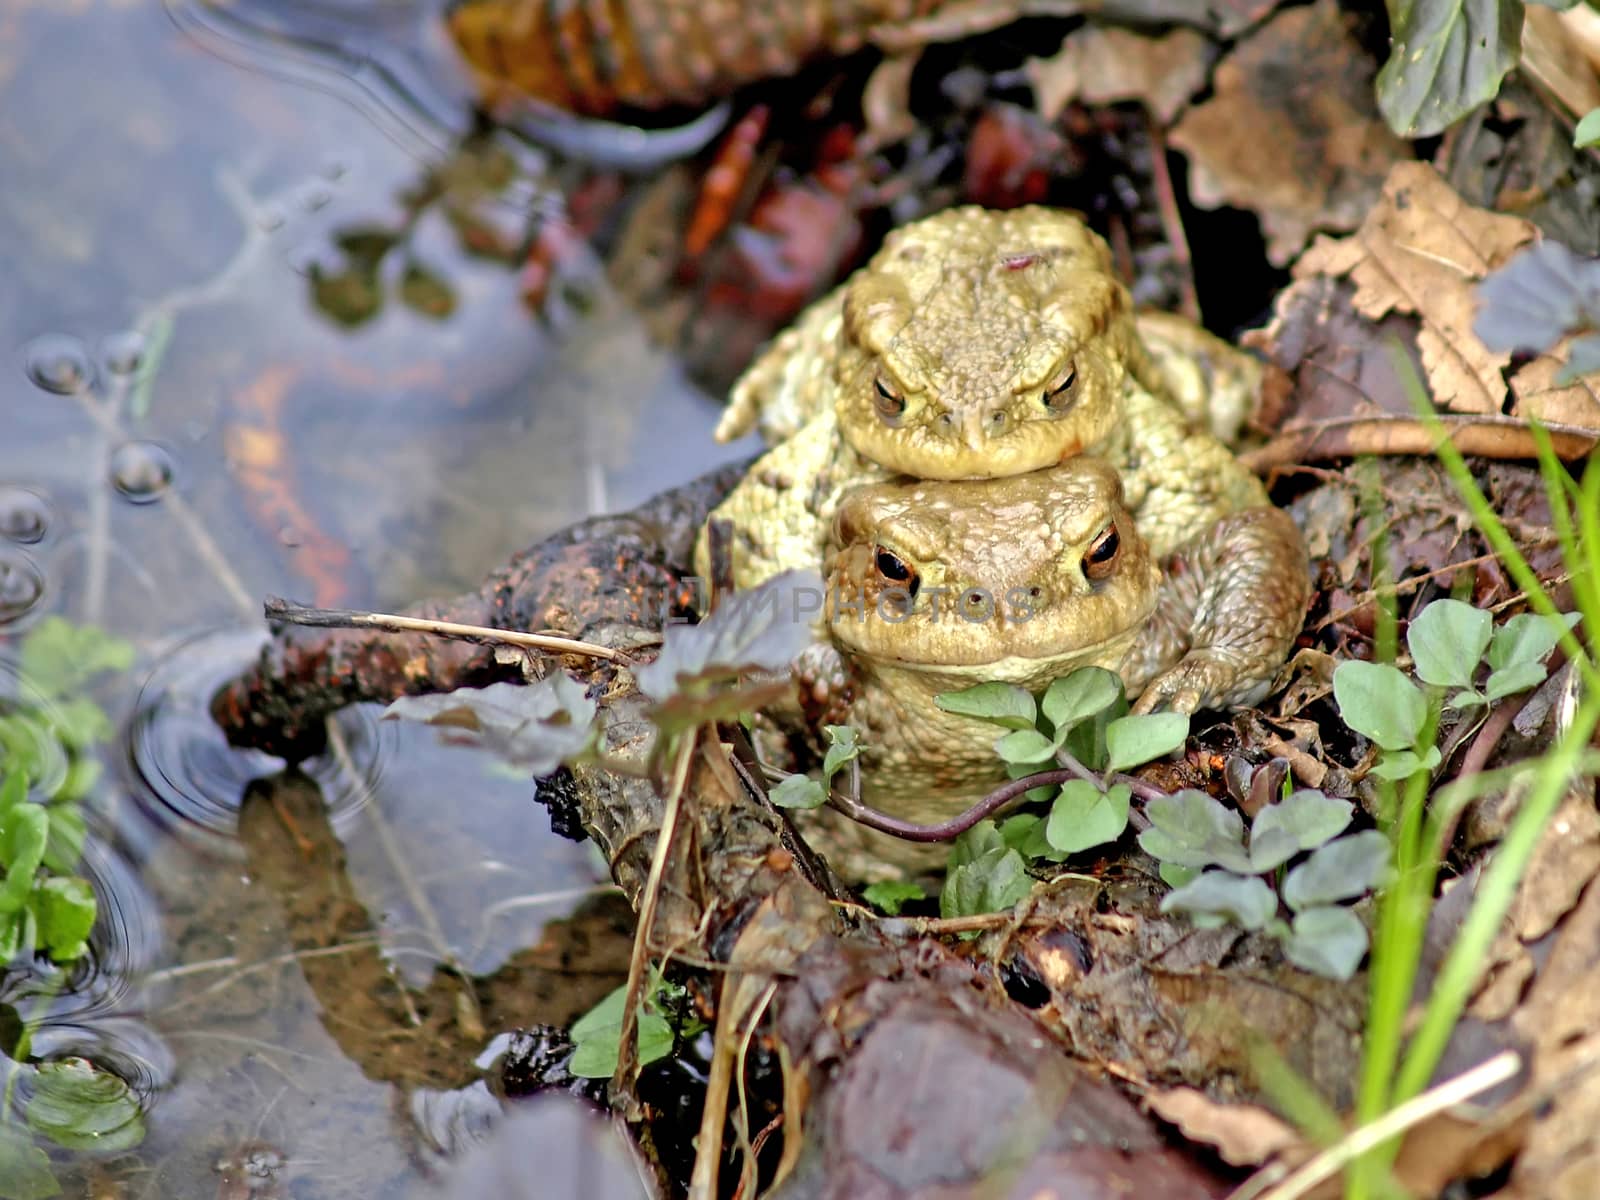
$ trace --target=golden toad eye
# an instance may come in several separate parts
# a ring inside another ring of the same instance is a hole
[[[905,411],[906,401],[880,376],[875,379],[874,406],[881,417],[890,422],[897,420]]]
[[[875,549],[875,566],[880,576],[885,580],[902,588],[913,598],[917,593],[920,582],[918,574],[900,558],[891,551],[880,545]]]
[[[1083,558],[1082,567],[1085,577],[1092,581],[1099,581],[1108,578],[1114,570],[1120,554],[1120,536],[1114,522],[1100,532],[1092,542]]]
[[[1075,367],[1069,367],[1067,374],[1059,385],[1045,392],[1042,398],[1045,406],[1055,412],[1062,412],[1071,407],[1076,400],[1076,388],[1078,377]]]

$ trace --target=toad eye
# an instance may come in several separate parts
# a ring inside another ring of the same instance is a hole
[[[915,597],[920,581],[918,574],[909,565],[887,548],[880,545],[875,549],[875,565],[879,574],[883,579],[904,589],[910,596]]]
[[[1114,522],[1100,532],[1091,543],[1083,558],[1082,567],[1085,577],[1092,581],[1099,581],[1108,578],[1114,570],[1120,554],[1120,536]]]
[[[1076,402],[1078,375],[1074,366],[1069,368],[1066,375],[1059,385],[1045,392],[1042,398],[1044,405],[1053,412],[1064,412]]]
[[[905,411],[906,405],[905,399],[886,382],[880,374],[875,380],[875,394],[873,399],[874,407],[882,418],[890,422],[897,420]]]

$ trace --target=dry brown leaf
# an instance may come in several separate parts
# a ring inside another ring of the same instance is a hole
[[[1359,312],[1375,321],[1395,311],[1421,317],[1418,346],[1436,404],[1457,412],[1499,413],[1506,391],[1503,374],[1511,355],[1490,352],[1470,330],[1476,313],[1475,284],[1538,235],[1535,226],[1522,219],[1468,206],[1430,165],[1417,163],[1396,164],[1383,186],[1383,196],[1354,235],[1346,239],[1319,238],[1293,268],[1300,279],[1312,275],[1349,276],[1357,286],[1354,304]]]
[[[1504,411],[1509,352],[1490,352],[1471,331],[1477,308],[1476,284],[1539,235],[1531,222],[1468,205],[1430,165],[1412,162],[1396,164],[1384,185],[1382,198],[1355,234],[1345,239],[1319,238],[1293,268],[1298,279],[1348,276],[1356,286],[1353,304],[1358,313],[1376,322],[1396,313],[1420,318],[1416,344],[1435,404],[1451,412],[1496,415]],[[1563,387],[1555,382],[1566,356],[1563,346],[1522,366],[1511,379],[1515,417],[1535,417],[1571,432],[1600,431],[1600,377],[1591,374]]]
[[[1600,72],[1600,11],[1584,5],[1579,5],[1558,14],[1567,36],[1582,52],[1597,72]]]
[[[1590,373],[1565,386],[1556,382],[1567,358],[1571,339],[1565,339],[1548,354],[1542,355],[1523,366],[1511,377],[1510,386],[1516,402],[1514,411],[1520,415],[1538,418],[1548,424],[1576,425],[1588,429],[1600,430],[1600,372]]]
[[[1521,45],[1521,69],[1551,93],[1576,117],[1581,117],[1595,107],[1600,107],[1600,83],[1581,43],[1558,12],[1535,4],[1526,10]]]
[[[1600,1141],[1594,1134],[1600,1126],[1600,886],[1591,883],[1541,952],[1538,973],[1511,1024],[1533,1047],[1531,1088],[1534,1094],[1551,1098],[1529,1130],[1526,1144],[1513,1169],[1511,1185],[1501,1196],[1540,1200],[1592,1200],[1600,1173]],[[1585,790],[1586,803],[1593,805],[1593,788]]]
[[[873,148],[892,145],[910,136],[917,129],[917,123],[910,111],[911,80],[921,56],[917,51],[886,56],[874,69],[866,82],[861,102],[866,128],[862,141],[861,153],[868,153]]]
[[[1236,47],[1218,66],[1213,78],[1214,98],[1188,111],[1169,138],[1191,160],[1190,192],[1203,208],[1231,204],[1259,213],[1272,263],[1283,266],[1297,254],[1314,229],[1354,229],[1376,199],[1389,166],[1411,153],[1378,117],[1371,87],[1376,66],[1349,34],[1345,20],[1333,0],[1320,0],[1314,5],[1285,10]]]
[[[1118,28],[1086,26],[1067,36],[1055,56],[1029,59],[1025,68],[1034,92],[1037,111],[1046,121],[1053,121],[1071,100],[1082,99],[1090,105],[1137,99],[1164,125],[1169,123],[1205,82],[1210,59],[1210,43],[1196,30],[1181,28],[1159,38],[1146,37]]]
[[[1146,1106],[1163,1120],[1177,1126],[1189,1140],[1213,1146],[1224,1160],[1234,1166],[1256,1166],[1281,1153],[1302,1145],[1303,1141],[1289,1124],[1262,1108],[1247,1104],[1220,1104],[1195,1088],[1180,1087],[1155,1092],[1146,1097]]]

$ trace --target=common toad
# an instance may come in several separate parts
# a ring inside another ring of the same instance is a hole
[[[993,481],[899,481],[858,487],[842,498],[832,530],[824,614],[829,636],[803,655],[795,670],[810,724],[848,723],[862,744],[862,801],[905,820],[929,825],[955,815],[1008,778],[994,750],[995,726],[939,708],[935,696],[996,679],[1035,690],[1083,665],[1119,672],[1131,697],[1176,665],[1184,687],[1224,702],[1247,702],[1264,684],[1228,691],[1238,660],[1282,660],[1292,637],[1218,601],[1244,587],[1284,606],[1304,605],[1309,584],[1275,565],[1301,539],[1288,514],[1269,506],[1229,515],[1189,545],[1168,574],[1159,569],[1123,501],[1119,474],[1102,459],[1084,456],[1009,480],[1004,504],[987,501]],[[886,865],[936,867],[945,853],[853,827],[825,812],[836,867],[841,837]],[[841,868],[858,877],[874,872],[850,862]]]
[[[1164,361],[1148,352],[1126,289],[1113,275],[1108,246],[1073,214],[1036,207],[1001,212],[963,206],[895,230],[865,267],[783,333],[737,384],[718,436],[729,439],[758,424],[775,445],[715,512],[734,527],[733,583],[751,587],[787,568],[820,563],[841,498],[852,487],[905,475],[926,479],[986,479],[990,485],[968,493],[979,514],[1004,511],[1016,486],[1011,481],[1084,452],[1104,457],[1120,474],[1128,506],[1153,554],[1163,560],[1237,513],[1270,508],[1264,488],[1201,422],[1204,381],[1221,375],[1254,381],[1248,367],[1218,367],[1229,359],[1216,339],[1197,338],[1212,359],[1187,353],[1169,318],[1149,325],[1167,348]],[[1276,571],[1300,583],[1287,589],[1237,581],[1218,603],[1263,627],[1273,654],[1237,654],[1190,669],[1179,663],[1144,689],[1140,710],[1221,706],[1258,692],[1275,672],[1304,612],[1306,553],[1298,536],[1275,541]],[[709,565],[703,544],[696,565]]]

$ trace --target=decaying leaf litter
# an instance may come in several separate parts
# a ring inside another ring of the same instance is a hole
[[[1238,6],[1213,25],[1151,33],[1130,24],[1179,12],[1108,13],[1106,23],[1063,28],[1059,48],[1030,57],[1011,85],[1005,163],[1034,162],[1085,114],[1121,102],[1180,155],[1190,204],[1244,208],[1260,221],[1265,259],[1292,272],[1266,323],[1243,338],[1273,366],[1241,451],[1271,482],[1310,540],[1317,597],[1280,687],[1257,709],[1197,724],[1184,753],[1138,774],[1164,792],[1194,787],[1255,813],[1289,778],[1374,816],[1377,747],[1341,721],[1332,688],[1338,662],[1373,658],[1393,608],[1401,632],[1435,599],[1455,596],[1503,619],[1525,605],[1521,586],[1475,528],[1413,405],[1416,379],[1534,571],[1560,597],[1572,595],[1548,488],[1534,465],[1530,418],[1543,422],[1563,458],[1581,460],[1600,434],[1600,376],[1584,371],[1600,319],[1600,271],[1553,248],[1596,250],[1600,177],[1592,152],[1540,153],[1594,103],[1596,44],[1591,12],[1527,13],[1521,70],[1496,94],[1517,42],[1499,38],[1467,72],[1477,93],[1458,95],[1379,66],[1382,16],[1319,4]],[[1256,1196],[1343,1132],[1282,1111],[1284,1067],[1310,1083],[1334,1113],[1349,1113],[1358,1084],[1366,979],[1337,983],[1288,964],[1272,938],[1162,914],[1156,864],[1127,838],[1038,883],[1013,912],[941,925],[920,917],[878,918],[849,901],[760,793],[736,728],[680,733],[664,787],[588,765],[544,791],[600,845],[628,899],[647,913],[640,944],[692,984],[716,1031],[695,1173],[662,1184],[711,1195],[719,1168],[748,1194],[784,1179],[784,1194],[970,1194],[1002,1176],[1016,1190],[1070,1170],[1115,1195],[1172,1171],[1169,1194],[1221,1194],[1264,1165]],[[1576,777],[1547,827],[1435,1080],[1518,1051],[1519,1071],[1461,1106],[1417,1113],[1394,1169],[1412,1194],[1436,1195],[1454,1178],[1491,1176],[1488,1195],[1577,1197],[1600,1172],[1597,991],[1591,984],[1597,831],[1592,778]],[[417,639],[338,633],[280,639],[257,672],[219,698],[219,715],[240,740],[302,751],[337,705],[565,668],[589,684],[609,751],[646,756],[650,706],[625,667],[576,655],[549,660]],[[651,616],[688,605],[678,585],[695,524],[731,477],[723,476],[629,517],[599,519],[537,547],[473,596],[428,611],[466,621],[559,632],[649,657]],[[1438,730],[1438,783],[1544,754],[1576,687],[1570,663],[1479,722],[1455,713]],[[1501,788],[1464,810],[1455,826],[1413,996],[1425,999],[1491,849],[1507,832],[1519,790]],[[1167,232],[1165,257],[1126,241],[1125,267],[1178,281],[1161,294],[1195,293],[1176,185],[1158,152],[1139,181],[1156,219],[1123,227]],[[921,122],[905,91],[879,88],[880,142],[914,143]],[[1415,46],[1428,4],[1393,8],[1400,45]],[[1459,5],[1464,31],[1488,16],[1502,35],[1508,5]],[[640,1117],[625,1052],[612,1102]],[[1550,299],[1544,321],[1517,321],[1528,292]],[[954,155],[976,153],[982,120],[962,124]],[[901,57],[919,52],[914,37],[875,39]],[[755,1049],[776,1066],[749,1078],[741,1061]],[[900,219],[919,210],[888,188]],[[1279,1195],[1330,1194],[1326,1182]],[[754,1122],[763,1102],[782,1118]]]

